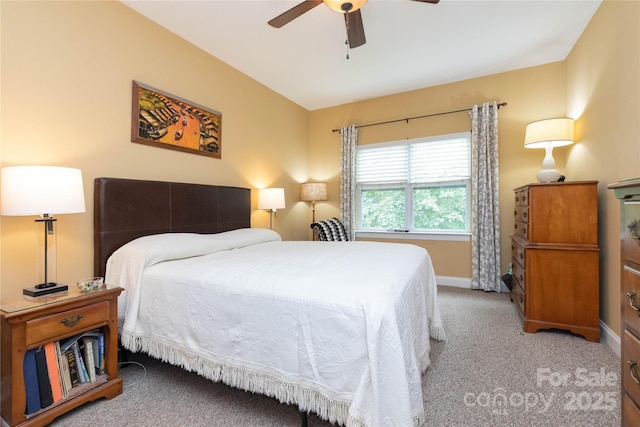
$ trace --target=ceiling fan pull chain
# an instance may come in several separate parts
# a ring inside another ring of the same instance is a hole
[[[349,40],[349,21],[347,15],[348,12],[347,11],[344,15],[345,19],[346,37],[345,43],[347,52],[346,57],[346,58],[348,61],[350,57],[349,56],[350,45]]]
[[[346,58],[347,60],[350,59],[349,53],[350,49],[349,40],[348,41],[348,36],[347,34],[347,39],[345,40],[345,44],[347,53],[346,54]]]

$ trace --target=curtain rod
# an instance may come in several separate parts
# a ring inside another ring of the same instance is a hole
[[[393,120],[382,122],[373,123],[356,126],[356,128],[362,128],[367,127],[387,124],[404,121],[408,123],[410,119],[411,120],[424,118],[450,114],[463,112],[467,112],[472,111],[472,108],[468,108],[466,109],[456,110],[431,114],[400,119]],[[507,106],[507,102],[497,103],[497,108],[499,109],[502,107]],[[333,129],[332,132],[340,132],[340,129]]]

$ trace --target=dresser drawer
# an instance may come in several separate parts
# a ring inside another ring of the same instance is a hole
[[[526,268],[524,247],[519,244],[514,240],[512,240],[512,259],[516,261],[518,264],[524,268]]]
[[[26,322],[26,343],[27,347],[40,343],[49,341],[54,341],[63,336],[72,335],[80,331],[91,329],[105,323],[105,319],[109,319],[109,311],[110,305],[108,301],[105,301],[95,304],[43,317]]]
[[[640,340],[628,330],[624,330],[623,338],[622,377],[623,389],[629,396],[637,406],[640,401]]]
[[[639,271],[625,264],[622,274],[622,293],[621,297],[622,305],[622,319],[626,326],[640,336],[640,271]]]
[[[624,247],[624,257],[629,260],[640,264],[640,202],[633,201],[623,203],[624,231],[623,245]]]
[[[635,427],[640,426],[640,410],[629,397],[626,393],[623,398],[623,405],[622,416],[623,420],[622,425],[624,427]]]
[[[524,206],[516,206],[514,210],[514,218],[516,222],[519,222],[528,223],[528,207]]]
[[[523,188],[525,189],[521,189],[515,190],[515,206],[527,206],[528,204],[528,188]]]
[[[518,262],[518,260],[514,260],[517,261],[513,263],[512,268],[512,277],[519,283],[523,290],[527,289],[526,288],[525,277],[525,270]]]
[[[512,293],[511,298],[515,303],[521,316],[524,316],[525,310],[525,295],[524,291],[518,282],[514,281],[512,289]]]
[[[514,225],[514,235],[524,239],[528,241],[528,224],[523,222],[516,221]]]

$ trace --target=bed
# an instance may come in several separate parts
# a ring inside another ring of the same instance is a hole
[[[277,233],[266,229],[250,228],[250,190],[244,188],[112,178],[96,178],[94,191],[95,217],[95,272],[110,284],[124,287],[118,306],[122,346],[134,352],[140,351],[215,381],[273,397],[284,403],[296,405],[301,412],[313,412],[331,422],[348,426],[417,426],[425,422],[421,375],[429,365],[430,339],[444,340],[445,334],[439,313],[434,272],[427,251],[414,245],[368,242],[328,242],[282,241]]]

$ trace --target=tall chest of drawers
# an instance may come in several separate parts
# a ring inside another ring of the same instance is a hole
[[[640,178],[609,185],[608,189],[613,189],[617,198],[621,200],[621,298],[621,332],[622,350],[621,367],[622,389],[622,426],[640,426],[640,365],[640,301]]]
[[[523,331],[532,333],[542,329],[556,329],[567,330],[583,336],[586,340],[598,342],[600,338],[599,317],[599,262],[597,181],[583,181],[558,183],[531,184],[515,189],[515,228],[512,240],[513,283],[511,297],[523,322]]]

